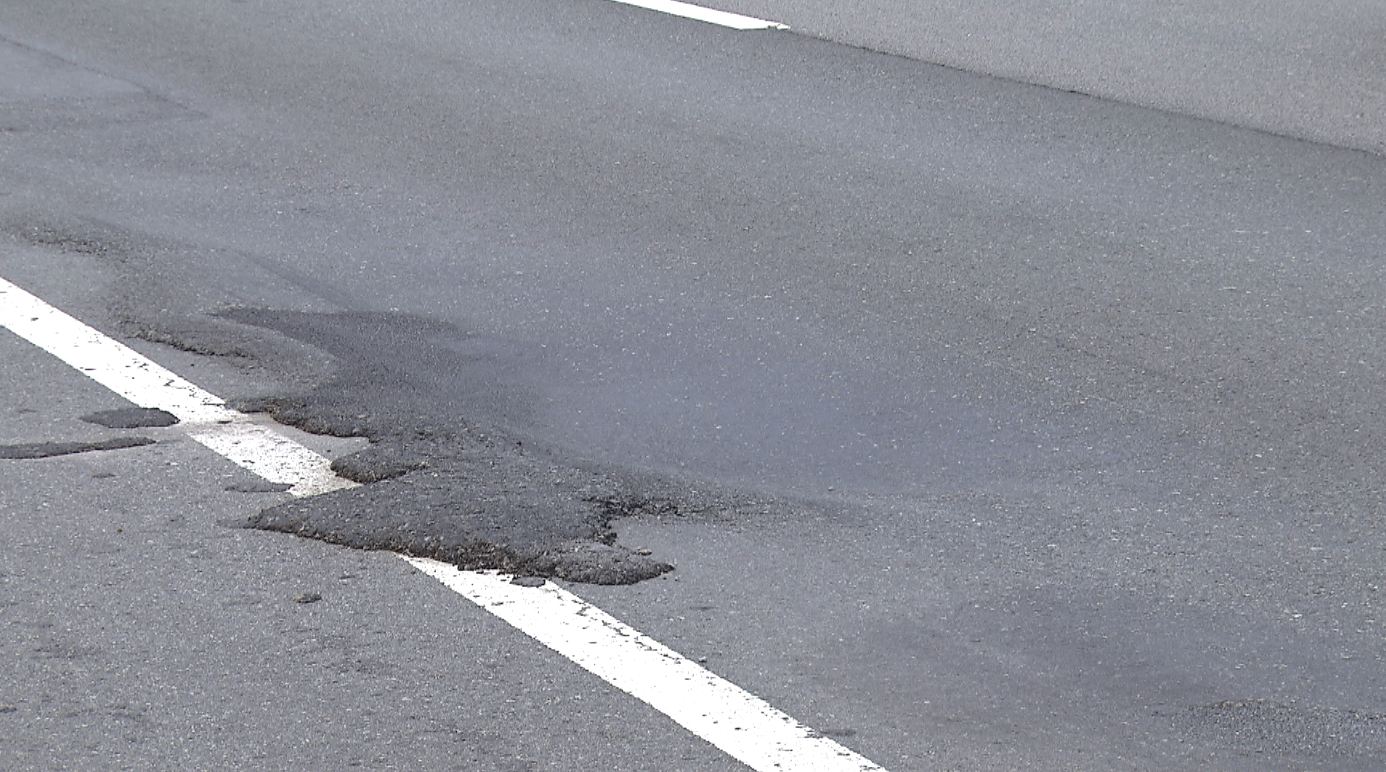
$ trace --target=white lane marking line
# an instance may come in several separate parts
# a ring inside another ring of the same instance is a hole
[[[550,582],[538,588],[520,587],[495,572],[464,572],[444,563],[399,555],[416,568],[610,684],[644,702],[757,772],[820,770],[827,772],[884,772],[881,767],[816,732],[739,687],[723,679]],[[224,401],[0,277],[0,324],[139,406],[165,409],[191,425],[190,437],[266,480],[293,485],[289,493],[300,496],[357,486],[334,475],[322,455],[224,405]]]
[[[233,421],[242,415],[225,407],[222,400],[147,359],[120,343],[102,334],[0,277],[0,324],[53,355],[112,391],[141,407],[164,409],[178,417],[181,422],[194,424]]]
[[[265,425],[241,422],[229,425],[191,432],[189,436],[206,447],[267,480],[292,486],[288,492],[296,496],[310,496],[355,487],[356,483],[336,475],[330,468],[330,460]]]
[[[0,277],[0,324],[138,406],[163,409],[177,416],[191,438],[250,471],[272,481],[294,486],[290,492],[306,496],[354,485],[331,472],[329,460],[265,426],[253,423],[248,415],[226,408],[223,400],[59,310]]]
[[[789,30],[788,26],[780,23],[713,9],[674,0],[612,0],[614,2],[710,23],[737,30]]]
[[[882,768],[816,732],[743,689],[723,679],[550,582],[538,588],[517,586],[494,572],[461,571],[454,566],[427,559],[405,557],[409,563],[615,687],[643,701],[754,770],[820,770],[826,772],[863,772]]]

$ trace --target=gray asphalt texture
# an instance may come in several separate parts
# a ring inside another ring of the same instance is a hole
[[[159,443],[133,449],[0,464],[0,624],[0,766],[6,769],[447,769],[495,771],[662,768],[712,772],[737,768],[730,760],[644,705],[616,691],[389,555],[351,550],[239,527],[248,515],[288,495],[191,442],[178,426],[147,430]],[[123,400],[31,345],[0,330],[1,441],[55,437],[87,441],[110,433],[79,418],[94,411],[122,410]],[[84,284],[61,280],[81,269],[58,254],[19,253],[7,247],[0,259],[5,277],[40,285],[44,274],[61,279],[44,294],[95,325],[115,329],[90,290],[103,279],[92,273]],[[271,384],[252,371],[131,340],[135,347],[218,392]],[[281,430],[335,460],[360,444]]]
[[[312,419],[359,419],[377,441],[360,474],[422,466],[349,495],[267,512],[350,524],[377,505],[453,507],[477,491],[501,493],[486,525],[515,526],[517,503],[555,521],[504,540],[555,536],[645,549],[675,571],[631,586],[581,588],[605,608],[889,767],[1170,768],[1379,767],[1386,696],[1382,618],[1383,322],[1386,164],[1378,155],[958,71],[791,34],[739,34],[603,2],[405,3],[291,7],[255,2],[193,7],[149,0],[123,8],[68,0],[0,10],[5,55],[49,79],[40,96],[1,77],[4,275],[181,357],[243,368],[242,394]],[[641,486],[607,512],[583,498],[624,474]],[[73,295],[73,267],[100,279],[90,293]],[[517,495],[519,478],[535,489],[556,469],[565,483]],[[428,428],[443,433],[442,446],[412,439]],[[430,478],[422,498],[394,492]]]
[[[4,462],[0,506],[6,533],[0,549],[0,610],[7,631],[0,639],[4,678],[0,691],[0,759],[5,769],[456,769],[513,772],[540,769],[731,769],[726,760],[642,704],[600,683],[393,558],[228,526],[267,494],[222,493],[224,483],[254,479],[188,441],[170,441],[146,448],[31,462]],[[54,383],[103,405],[116,399],[87,394],[79,376],[54,363],[40,370]],[[8,357],[22,345],[6,337],[0,348]]]
[[[1374,0],[1335,0],[1307,3],[1290,0],[1215,0],[1197,3],[1157,3],[1138,0],[1050,0],[1046,2],[931,0],[847,0],[843,1],[715,0],[704,5],[785,22],[801,33],[979,73],[1048,86],[1382,154],[1386,152],[1386,7]]]

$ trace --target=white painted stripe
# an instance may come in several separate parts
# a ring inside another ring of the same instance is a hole
[[[288,492],[297,496],[315,495],[355,487],[356,483],[338,476],[331,470],[329,460],[321,455],[266,426],[242,421],[235,423],[190,433],[192,439],[250,471],[269,481],[292,486]]]
[[[746,691],[712,673],[552,583],[536,588],[523,587],[494,572],[465,572],[444,563],[400,555],[411,565],[617,688],[641,700],[756,771],[819,770],[823,772],[876,771],[882,768],[816,732]],[[354,487],[355,483],[334,476],[325,457],[239,412],[226,408],[223,401],[0,277],[0,324],[139,406],[165,409],[191,425],[191,438],[267,480],[291,485],[290,493],[301,496]]]
[[[185,423],[197,424],[233,421],[243,415],[225,408],[222,400],[149,360],[126,346],[100,333],[0,277],[0,324],[82,372],[112,391],[141,407],[160,408],[173,414]]]
[[[788,26],[775,22],[699,6],[677,0],[612,0],[615,2],[709,23],[738,30],[789,30]]]
[[[328,460],[267,427],[253,423],[248,415],[226,408],[223,400],[157,364],[132,349],[95,330],[0,277],[0,324],[138,406],[163,409],[177,416],[195,440],[250,471],[272,481],[293,486],[290,492],[307,496],[354,485],[331,472]]]
[[[773,770],[812,770],[824,772],[860,772],[882,768],[817,733],[748,692],[714,674],[552,583],[537,587],[522,587],[493,572],[461,571],[453,566],[427,559],[405,557],[412,565],[614,686],[643,701],[751,768],[765,772]]]

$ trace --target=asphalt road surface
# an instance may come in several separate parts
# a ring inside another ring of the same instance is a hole
[[[1044,2],[1014,2],[1010,0],[845,0],[833,3],[774,0],[718,0],[717,8],[767,16],[788,23],[798,32],[971,71],[1050,86],[1342,146],[1386,154],[1386,9],[1376,0],[1332,0],[1310,4],[1286,0],[1217,0],[1155,3],[1136,0],[1048,0]]]
[[[179,425],[112,428],[91,415],[132,405],[18,335],[0,330],[0,456],[42,455],[59,442],[130,447],[0,461],[0,768],[185,768],[730,769],[741,759],[380,550],[395,550],[554,582],[885,769],[1376,769],[1386,755],[1386,542],[1382,459],[1386,457],[1386,181],[1382,11],[1346,1],[1280,14],[1238,2],[1154,12],[1131,3],[898,7],[732,2],[717,6],[787,22],[794,30],[740,31],[602,0],[227,2],[45,0],[0,6],[0,275],[316,451],[360,487],[296,497],[211,452]]]

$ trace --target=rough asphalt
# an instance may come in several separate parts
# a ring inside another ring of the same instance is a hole
[[[606,3],[345,3],[328,9],[241,2],[206,6],[148,0],[129,10],[65,0],[0,11],[3,56],[37,78],[6,85],[0,223],[10,270],[47,294],[69,292],[71,266],[93,277],[86,308],[127,335],[243,367],[245,403],[309,430],[371,438],[372,448],[337,464],[367,487],[320,500],[268,506],[258,525],[368,546],[424,545],[465,562],[596,581],[660,578],[590,592],[625,620],[706,654],[731,676],[887,761],[930,758],[944,766],[1139,767],[1378,766],[1386,701],[1381,516],[1386,278],[1386,163],[1377,155],[934,66],[792,34],[737,34]]]

